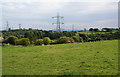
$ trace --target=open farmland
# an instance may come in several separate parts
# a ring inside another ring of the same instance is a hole
[[[51,45],[43,46],[33,46],[29,47],[15,46],[7,46],[2,48],[3,52],[3,72],[2,70],[3,75],[114,75],[118,74],[118,40],[111,40],[113,41],[108,41],[90,42],[82,43],[64,44]]]

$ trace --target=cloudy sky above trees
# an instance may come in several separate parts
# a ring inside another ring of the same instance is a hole
[[[56,16],[57,12],[59,12],[61,16],[64,16],[64,19],[61,21],[65,23],[65,24],[61,26],[63,30],[64,29],[68,30],[72,29],[72,25],[74,25],[74,29],[82,29],[86,28],[88,29],[92,27],[97,28],[109,27],[114,28],[118,27],[118,1],[120,0],[96,0],[98,1],[92,0],[49,0],[33,0],[35,1],[29,0],[22,1],[20,0],[4,0],[4,2],[0,3],[0,9],[2,9],[0,13],[2,17],[0,24],[3,26],[1,28],[0,26],[0,30],[2,29],[6,29],[6,21],[10,22],[9,23],[9,27],[15,29],[19,28],[18,24],[22,24],[22,28],[29,28],[50,30],[52,29],[56,29],[56,25],[52,25],[53,22],[56,22],[56,20],[51,18],[54,16]]]

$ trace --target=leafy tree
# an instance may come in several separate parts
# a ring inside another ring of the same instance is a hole
[[[26,32],[25,34],[25,38],[29,38],[31,42],[32,40],[33,42],[34,36],[33,38],[33,33],[32,32],[30,33],[31,32]]]
[[[43,39],[37,39],[35,43],[37,45],[42,45],[43,43]]]
[[[57,44],[58,43],[57,40],[51,40],[51,44]]]
[[[48,37],[44,37],[43,39],[43,43],[46,45],[50,44],[51,43],[51,39]]]
[[[70,43],[74,43],[76,41],[71,37],[69,37],[69,39]]]
[[[58,39],[58,43],[62,44],[63,43],[73,43],[74,41],[74,39],[69,37],[63,36],[65,37],[61,37]]]
[[[88,34],[79,34],[75,31],[65,31],[61,32],[51,31],[46,31],[35,29],[21,29],[21,30],[19,29],[7,31],[0,31],[2,32],[2,36],[5,40],[1,42],[4,43],[8,43],[7,40],[11,35],[16,37],[20,39],[23,38],[29,38],[30,40],[31,45],[33,42],[33,44],[35,43],[37,39],[43,39],[44,37],[48,37],[53,40],[53,41],[52,40],[52,44],[56,44],[57,42],[60,37],[66,36],[67,37],[71,37],[73,38],[75,42],[79,42],[83,41],[85,42],[90,41],[94,41],[102,39],[103,40],[109,40],[120,39],[120,33],[119,29],[120,31],[119,27],[118,29],[110,28],[103,28],[102,31],[105,31],[100,33],[99,31],[99,34],[93,33],[92,35],[90,34],[86,35]],[[90,28],[89,31],[96,32],[94,31],[95,29],[95,28]],[[58,40],[57,41],[54,41],[54,40]],[[96,31],[98,31],[97,29]]]
[[[102,31],[107,32],[112,32],[112,29],[108,28],[102,28]]]
[[[99,41],[103,39],[101,37],[97,37],[96,36],[95,41]]]
[[[14,36],[11,36],[7,38],[6,42],[12,44],[12,45],[16,45],[16,40],[17,42],[18,38]]]
[[[94,32],[99,32],[99,29],[97,28],[90,28],[89,31]]]
[[[74,35],[78,38],[78,42],[83,42],[83,38],[78,34]]]
[[[94,32],[99,32],[99,29],[98,28],[94,28]]]
[[[75,42],[79,42],[79,38],[76,36],[71,37],[73,38]]]
[[[75,36],[71,37],[73,38],[75,42],[83,42],[83,38],[79,36]]]
[[[88,41],[95,41],[96,37],[96,35],[94,34],[90,34],[89,37]]]
[[[79,42],[83,42],[83,38],[81,37],[79,37]]]
[[[95,30],[92,28],[90,28],[89,31],[91,31],[91,32]]]
[[[63,31],[63,36],[65,36],[70,37],[75,36],[75,32],[71,32]]]
[[[18,44],[18,45],[29,46],[30,45],[30,41],[29,38],[21,38],[21,40],[20,38],[18,42],[17,40]]]
[[[87,36],[89,35],[83,34],[79,34],[80,38],[81,36],[81,41],[83,39],[84,42],[88,42],[89,37]]]

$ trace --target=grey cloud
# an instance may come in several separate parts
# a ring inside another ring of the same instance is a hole
[[[55,29],[55,25],[51,25],[52,22],[56,22],[51,17],[56,15],[57,12],[60,12],[60,16],[61,15],[65,17],[63,21],[65,22],[65,26],[64,24],[63,29],[66,25],[66,27],[70,25],[75,24],[76,26],[80,26],[82,28],[95,27],[93,26],[100,27],[117,27],[117,2],[83,2],[64,2],[58,3],[58,2],[55,4],[51,2],[52,3],[43,2],[35,3],[37,2],[25,3],[26,2],[20,3],[14,3],[16,2],[11,3],[7,2],[9,3],[4,3],[3,8],[3,19],[4,25],[7,20],[11,23],[12,27],[13,27],[17,28],[17,24],[21,23],[22,24],[24,25],[24,28],[32,27],[33,28],[50,29]],[[30,25],[32,26],[27,26]],[[13,24],[15,25],[12,25]]]

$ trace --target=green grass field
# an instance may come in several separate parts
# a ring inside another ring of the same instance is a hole
[[[0,76],[2,76],[2,47],[0,47]]]
[[[3,56],[3,75],[114,75],[118,74],[118,41],[116,40],[111,40],[113,41],[108,41],[90,42],[83,43],[65,44],[51,45],[45,46],[41,46],[23,47],[15,46],[7,47],[3,47],[3,52],[2,50]]]

